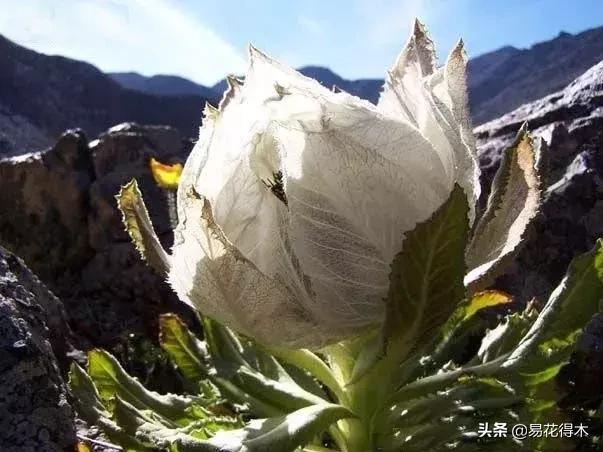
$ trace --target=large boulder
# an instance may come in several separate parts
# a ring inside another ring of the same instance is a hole
[[[164,162],[183,162],[192,147],[190,140],[183,139],[175,129],[165,126],[142,126],[126,122],[108,130],[90,144],[81,131],[69,131],[62,135],[54,147],[42,152],[3,158],[0,163],[0,242],[23,258],[62,300],[66,307],[70,322],[83,347],[94,346],[110,347],[125,333],[139,333],[151,338],[156,336],[158,315],[169,310],[191,318],[188,308],[178,300],[164,280],[143,262],[124,231],[115,198],[121,186],[134,177],[138,180],[147,202],[152,219],[165,246],[171,246],[172,236],[168,210],[168,194],[154,183],[149,170],[149,159],[153,156]]]
[[[88,192],[94,175],[86,138],[80,130],[66,131],[53,147],[45,151],[0,159],[0,212],[0,242],[10,247],[32,267],[37,274],[47,281],[55,281],[82,265],[91,255],[88,234]]]
[[[76,437],[72,410],[67,399],[67,391],[58,366],[55,352],[64,356],[69,346],[69,330],[61,303],[15,255],[0,247],[0,382],[0,450],[7,452],[53,452],[73,449]]]

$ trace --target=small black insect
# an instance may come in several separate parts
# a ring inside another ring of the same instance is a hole
[[[273,174],[274,180],[267,183],[266,184],[274,195],[276,197],[288,207],[288,201],[284,190],[283,177],[282,171],[279,171]]]

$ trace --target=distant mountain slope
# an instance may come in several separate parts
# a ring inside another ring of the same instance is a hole
[[[383,83],[383,79],[366,79],[348,80],[344,79],[327,68],[315,66],[308,66],[298,69],[302,74],[315,79],[328,88],[335,86],[340,89],[349,93],[368,100],[374,103],[378,101],[379,96]]]
[[[574,35],[567,33],[561,33],[554,39],[534,45],[526,50],[507,46],[471,59],[468,65],[468,85],[471,111],[475,124],[480,124],[499,116],[523,104],[545,96],[562,88],[590,67],[603,59],[603,26]],[[110,74],[124,86],[155,94],[163,94],[191,92],[208,92],[219,98],[227,87],[224,79],[212,87],[205,87],[178,77],[169,78],[165,76],[143,77],[138,74]],[[383,83],[382,79],[347,80],[327,68],[318,66],[307,66],[299,69],[304,75],[314,78],[330,89],[334,85],[343,90],[376,103]]]
[[[119,73],[107,73],[110,77],[124,87],[156,95],[197,95],[208,98],[211,98],[215,95],[212,89],[204,86],[182,77],[171,75],[156,75],[147,77],[135,72],[123,72]]]
[[[341,77],[328,68],[319,66],[307,66],[298,68],[299,72],[318,81],[324,86],[331,90],[334,87],[375,103],[378,101],[380,91],[383,84],[383,79],[368,79],[348,80]],[[227,87],[227,83],[225,79],[210,87],[215,96],[221,97]]]
[[[201,119],[201,113],[206,100],[215,101],[198,95],[178,96],[157,96],[126,89],[92,65],[58,56],[47,56],[20,46],[0,35],[0,154],[22,153],[39,149],[38,145],[48,139],[54,139],[66,129],[80,127],[91,137],[114,125],[126,121],[136,121],[146,124],[163,124],[175,126],[184,136],[191,137],[196,136]],[[30,127],[36,136],[32,143],[26,134],[19,135],[9,132],[17,127]]]
[[[181,77],[164,75],[147,77],[134,73],[105,74],[92,65],[62,57],[43,55],[20,46],[0,36],[0,154],[22,153],[49,145],[64,129],[80,127],[92,137],[118,123],[132,120],[144,124],[164,124],[176,127],[184,137],[196,137],[205,101],[214,103],[221,97],[226,85],[224,80],[211,87],[203,86]],[[475,125],[480,124],[560,89],[603,58],[603,26],[574,35],[562,33],[555,39],[534,45],[528,49],[505,47],[469,60],[469,101]],[[327,68],[307,65],[299,70],[306,75],[314,78],[330,89],[334,86],[375,103],[378,99],[383,81],[378,79],[346,80]]]
[[[561,89],[588,69],[603,59],[603,26],[577,34],[561,33],[554,39],[534,45],[528,49],[519,50],[511,47],[506,47],[470,60],[468,68],[469,82],[470,104],[474,122],[480,124],[495,118],[524,104],[548,95]]]

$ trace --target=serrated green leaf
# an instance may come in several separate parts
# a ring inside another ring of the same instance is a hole
[[[166,351],[172,361],[177,367],[186,379],[197,384],[203,379],[207,377],[209,372],[209,368],[207,364],[209,357],[206,345],[190,332],[184,323],[175,314],[164,314],[160,316],[160,335],[159,339],[161,347]]]
[[[496,378],[505,380],[514,394],[510,396],[486,397],[476,401],[468,402],[473,396],[460,393],[457,398],[462,404],[455,409],[469,414],[476,410],[482,419],[483,409],[489,410],[497,422],[509,415],[511,421],[525,424],[562,421],[561,413],[557,408],[557,402],[560,398],[554,379],[563,365],[567,362],[580,333],[593,314],[600,312],[600,304],[603,297],[603,241],[598,241],[594,249],[573,261],[564,280],[551,296],[543,311],[539,315],[530,304],[524,313],[509,315],[505,322],[487,334],[478,353],[478,357],[465,366],[421,378],[400,388],[391,399],[395,409],[390,412],[390,417],[402,412],[408,403],[408,415],[414,411],[419,423],[414,426],[406,419],[397,425],[406,425],[396,440],[389,439],[405,450],[415,450],[412,443],[404,439],[404,445],[399,438],[410,438],[414,443],[432,450],[440,450],[442,442],[433,443],[429,435],[438,435],[440,430],[435,430],[429,425],[445,428],[429,418],[430,412],[441,413],[446,410],[446,401],[441,398],[451,387],[458,387],[461,380],[467,378]],[[530,450],[555,450],[548,439],[529,439],[522,445]],[[468,424],[458,423],[459,427],[468,431]],[[440,396],[433,402],[429,401],[433,394]],[[513,401],[517,401],[517,406],[509,406]],[[453,413],[450,418],[455,419],[457,414]],[[487,449],[494,447],[488,442]]]
[[[248,404],[251,411],[259,416],[272,416],[287,413],[313,404],[324,403],[324,399],[302,388],[295,382],[272,356],[268,355],[259,348],[255,348],[250,342],[241,340],[229,329],[206,317],[203,320],[205,337],[217,372],[213,375],[209,375],[209,379],[219,388],[221,392],[239,403]]]
[[[212,358],[212,361],[219,374],[227,378],[235,372],[238,367],[243,366],[250,366],[245,357],[243,345],[241,341],[233,331],[210,318],[204,315],[201,320],[202,322],[205,339]]]
[[[388,354],[394,349],[403,355],[412,347],[420,346],[433,337],[463,299],[465,292],[462,278],[465,272],[464,255],[468,232],[468,202],[462,189],[456,184],[449,199],[438,209],[430,219],[416,226],[414,230],[407,233],[403,245],[403,249],[393,260],[387,302],[384,335]]]
[[[459,450],[471,450],[472,443],[463,439],[466,435],[477,430],[478,423],[493,420],[501,423],[511,417],[510,411],[523,402],[522,397],[515,393],[514,389],[505,382],[489,377],[462,377],[446,389],[428,394],[414,399],[406,400],[392,407],[384,418],[378,421],[381,428],[377,434],[379,446],[386,450],[446,450],[455,449],[452,444],[459,442]]]
[[[567,361],[574,347],[576,339],[593,315],[601,311],[601,302],[603,298],[603,283],[601,279],[603,272],[603,239],[599,239],[592,250],[575,258],[570,265],[566,275],[560,284],[554,291],[540,314],[512,354],[504,364],[505,368],[520,369],[521,372],[532,373]]]
[[[116,396],[140,409],[148,409],[161,416],[165,424],[175,426],[185,424],[193,420],[190,409],[197,402],[192,398],[188,398],[172,394],[162,395],[146,389],[138,380],[126,373],[117,360],[104,350],[95,349],[88,352],[88,374],[98,390],[101,400],[111,408]]]
[[[540,177],[538,168],[542,149],[545,145],[540,138],[532,138],[528,133],[525,123],[520,130],[513,144],[503,153],[503,157],[494,179],[486,210],[477,223],[466,253],[467,263],[469,271],[465,278],[465,283],[471,293],[487,287],[515,256],[522,242],[525,231],[536,215],[541,201]]]
[[[68,383],[71,392],[76,396],[75,401],[80,404],[87,410],[94,410],[110,418],[110,414],[102,402],[99,394],[94,384],[88,375],[76,362],[72,362],[69,370]]]
[[[341,397],[343,393],[343,389],[327,364],[318,356],[309,350],[303,349],[285,349],[267,348],[266,350],[283,361],[309,373],[315,378],[330,389],[336,396]]]
[[[324,403],[325,400],[313,394],[306,391],[300,387],[292,380],[290,382],[273,380],[248,367],[240,367],[231,379],[234,383],[248,394],[256,398],[264,401],[279,409],[284,413],[291,412],[310,405]]]
[[[69,374],[68,385],[73,397],[73,403],[80,417],[89,424],[98,426],[109,439],[117,443],[128,451],[145,451],[150,450],[133,436],[126,432],[111,419],[111,415],[102,402],[98,392],[94,384],[86,372],[75,362],[71,364]]]
[[[224,378],[217,375],[210,375],[209,378],[212,383],[218,388],[221,394],[233,403],[244,405],[254,416],[264,417],[271,416],[277,416],[282,414],[282,410],[265,401],[251,395],[237,385],[229,378]]]
[[[119,194],[116,197],[118,207],[122,214],[122,221],[128,234],[143,259],[147,261],[149,265],[161,274],[167,273],[169,269],[169,262],[167,254],[161,245],[155,232],[136,180],[132,179],[129,183],[121,187]]]
[[[202,428],[202,424],[192,423],[185,427],[168,427],[154,417],[152,412],[141,410],[117,396],[115,400],[115,407],[114,414],[116,421],[124,431],[146,447],[154,449],[171,449],[183,452],[187,451],[194,452],[220,452],[219,448],[206,440],[206,435]]]
[[[339,405],[324,403],[303,408],[284,416],[269,419],[253,420],[243,429],[227,432],[220,432],[210,440],[211,444],[218,446],[222,452],[289,452],[308,443],[318,434],[328,429],[330,425],[339,420],[355,416],[349,410]]]
[[[392,405],[403,401],[425,396],[438,391],[444,390],[463,378],[488,377],[495,377],[500,370],[501,366],[506,358],[506,356],[497,359],[493,361],[482,364],[470,366],[466,366],[450,369],[441,369],[440,372],[423,377],[409,383],[401,387],[394,392],[389,399]]]
[[[513,376],[522,383],[530,422],[549,422],[557,420],[562,421],[564,417],[557,407],[557,403],[562,397],[554,380],[560,370],[569,360],[571,354],[575,349],[576,342],[583,329],[592,316],[601,311],[601,301],[603,297],[603,240],[599,240],[591,251],[575,258],[570,265],[567,273],[560,285],[555,289],[542,311],[501,367],[501,372]],[[550,442],[545,438],[531,441],[534,450],[555,450]]]
[[[509,315],[495,328],[488,331],[483,338],[475,360],[471,363],[485,363],[506,355],[514,350],[533,323],[539,313],[530,305],[522,312]]]
[[[467,349],[471,342],[485,334],[488,324],[484,317],[475,315],[483,310],[510,303],[512,299],[508,294],[498,291],[483,291],[475,294],[468,300],[462,303],[453,313],[440,330],[439,334],[429,343],[419,349],[398,369],[395,381],[401,384],[407,383],[435,372],[447,363],[452,362],[458,364],[465,362],[470,358],[467,353]]]
[[[469,377],[460,378],[444,389],[428,393],[415,398],[407,399],[396,404],[389,409],[383,421],[385,425],[391,425],[395,427],[418,425],[437,418],[472,412],[479,412],[483,414],[488,410],[511,407],[517,404],[521,399],[512,386],[493,377]]]
[[[306,391],[319,397],[325,400],[332,400],[327,393],[324,386],[319,383],[313,376],[306,371],[283,361],[282,365],[284,369],[293,381],[296,384]],[[334,400],[337,400],[336,396]]]

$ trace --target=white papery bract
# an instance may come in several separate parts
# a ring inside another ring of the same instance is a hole
[[[473,207],[478,194],[478,173],[466,103],[465,58],[461,43],[452,51],[444,67],[436,69],[433,45],[417,21],[413,35],[389,73],[378,106],[343,92],[336,93],[250,48],[250,66],[243,83],[233,80],[218,109],[207,108],[199,139],[185,165],[178,192],[179,225],[176,230],[169,279],[180,298],[211,317],[266,344],[296,347],[318,347],[359,333],[382,322],[391,260],[401,250],[404,233],[428,218],[447,199],[455,183],[462,185]]]

